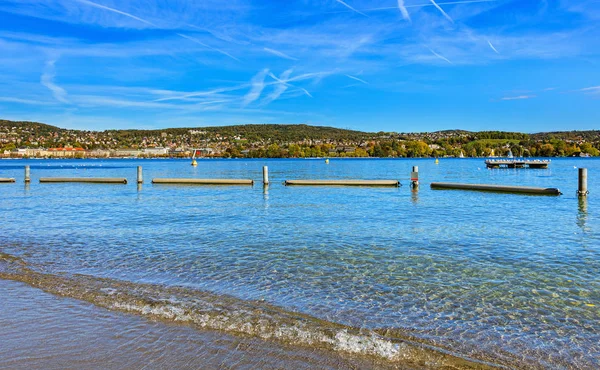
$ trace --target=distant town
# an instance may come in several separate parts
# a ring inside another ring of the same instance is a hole
[[[103,158],[126,157],[154,158],[169,157],[272,158],[339,157],[500,157],[512,155],[516,157],[541,157],[572,156],[587,157],[600,155],[600,131],[570,131],[529,134],[495,131],[472,132],[460,130],[452,130],[424,133],[377,132],[373,133],[319,126],[263,124],[193,128],[175,128],[151,130],[120,130],[90,131],[65,129],[41,123],[0,120],[0,158]]]

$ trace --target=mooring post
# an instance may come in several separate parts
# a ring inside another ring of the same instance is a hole
[[[413,166],[411,174],[411,187],[416,189],[419,185],[419,181],[418,166]]]
[[[27,165],[25,167],[25,177],[24,179],[25,183],[29,183],[31,181],[30,176],[30,167],[31,166]]]
[[[577,192],[578,196],[583,197],[587,196],[589,193],[587,185],[587,168],[579,168],[578,171],[579,176],[578,177],[578,190]]]
[[[139,184],[143,183],[142,166],[138,166],[137,169],[137,183]]]
[[[268,172],[268,166],[263,166],[263,185],[269,185]]]

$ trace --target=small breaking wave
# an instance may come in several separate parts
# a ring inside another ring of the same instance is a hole
[[[180,323],[203,329],[216,330],[238,335],[255,337],[308,347],[314,347],[357,355],[373,357],[391,364],[397,364],[413,368],[474,369],[498,368],[503,366],[460,356],[454,353],[409,339],[387,336],[380,332],[351,327],[319,319],[311,316],[289,311],[259,301],[246,301],[229,296],[215,294],[183,287],[167,287],[159,285],[142,284],[85,275],[48,274],[37,271],[20,258],[0,252],[0,278],[23,282],[53,294],[86,301],[107,309],[131,313],[151,318]]]

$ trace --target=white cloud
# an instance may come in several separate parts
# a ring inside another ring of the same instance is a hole
[[[411,21],[411,18],[409,14],[405,5],[404,0],[397,0],[398,4],[398,7],[404,19],[408,21]]]
[[[516,96],[504,97],[499,100],[502,100],[506,101],[515,100],[522,100],[536,98],[536,95],[519,95],[521,96]]]

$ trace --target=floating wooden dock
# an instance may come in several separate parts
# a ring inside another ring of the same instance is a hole
[[[102,183],[123,184],[127,184],[127,178],[60,178],[56,177],[54,178],[40,178],[39,181],[41,183]]]
[[[184,178],[154,178],[152,181],[153,184],[180,184],[199,185],[253,185],[254,181],[250,179],[206,179]]]
[[[501,192],[506,193],[545,195],[560,195],[562,194],[558,188],[546,188],[522,186],[493,185],[483,184],[448,183],[431,183],[431,189],[471,190],[476,191]]]
[[[15,179],[13,178],[0,178],[0,183],[14,183],[15,181]]]
[[[286,180],[284,185],[311,186],[392,186],[396,187],[400,186],[400,182],[396,180]]]
[[[500,167],[509,168],[530,168],[543,169],[548,168],[551,160],[526,160],[504,159],[489,159],[484,162],[488,168],[502,168]]]

